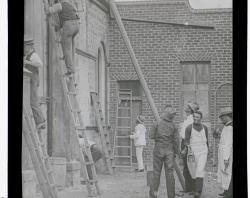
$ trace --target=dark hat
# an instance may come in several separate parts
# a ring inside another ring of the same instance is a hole
[[[220,111],[219,117],[223,117],[221,116],[232,114],[233,112],[231,107],[223,107],[225,108],[221,108]]]
[[[27,35],[24,39],[24,45],[30,45],[34,44],[34,41],[32,37],[27,37]]]

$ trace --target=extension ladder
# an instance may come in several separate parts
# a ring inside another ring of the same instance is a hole
[[[91,92],[91,96],[92,102],[94,108],[96,121],[99,133],[100,133],[101,141],[105,156],[105,162],[108,168],[109,174],[113,174],[112,163],[112,152],[110,143],[109,134],[107,127],[105,126],[104,119],[102,111],[100,102],[98,98],[98,94],[95,92]]]
[[[114,168],[118,167],[123,168],[131,168],[132,166],[132,141],[129,137],[130,134],[131,136],[132,130],[132,90],[120,89],[118,93],[118,99],[116,113],[116,127],[114,139],[114,145],[113,152],[114,162],[113,166]]]
[[[34,123],[32,123],[32,120],[29,115],[27,108],[24,103],[23,108],[23,133],[31,158],[41,190],[42,193],[44,198],[58,198],[57,190],[55,184],[55,182],[52,169],[49,161],[49,157],[46,151],[45,143],[42,136],[41,131],[37,130],[34,126]]]
[[[57,43],[56,45],[58,57],[62,62],[61,67],[56,69],[58,70],[60,77],[64,96],[66,100],[67,106],[69,109],[71,118],[74,124],[75,128],[73,135],[77,141],[77,146],[81,164],[81,171],[83,175],[86,185],[88,193],[88,196],[96,196],[101,194],[101,190],[100,190],[98,182],[95,168],[91,152],[89,143],[85,132],[86,128],[84,126],[82,118],[81,111],[77,99],[77,92],[76,88],[77,84],[72,77],[68,77],[64,75],[64,71],[63,66],[65,66],[64,60],[59,58],[60,47],[60,43],[56,37],[57,36],[55,31],[52,31],[52,36]],[[93,178],[89,180],[89,176],[87,170],[87,165],[91,166],[91,174]],[[49,25],[49,28],[53,29],[51,18],[50,17],[48,21]],[[80,144],[80,135],[84,140],[84,144]],[[91,184],[94,184],[95,189],[93,192]],[[43,0],[45,6],[47,0]],[[74,52],[72,53],[73,57],[74,57]]]

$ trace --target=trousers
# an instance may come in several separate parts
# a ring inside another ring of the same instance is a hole
[[[150,187],[150,195],[155,195],[158,190],[160,182],[161,171],[162,169],[163,163],[165,172],[166,183],[168,198],[174,198],[175,196],[175,180],[173,172],[174,170],[174,165],[173,167],[174,159],[174,155],[173,146],[170,146],[171,148],[155,146],[153,153],[153,181]]]
[[[30,104],[32,111],[36,126],[37,125],[41,123],[45,122],[45,119],[39,105],[38,86],[39,88],[39,73],[32,73],[30,84]]]
[[[192,178],[189,172],[187,165],[187,152],[183,158],[183,175],[185,179],[185,189],[187,192],[191,192],[194,191],[195,180],[193,179]],[[183,150],[185,146],[184,145],[184,140],[183,139],[181,143],[181,147]]]
[[[145,146],[136,146],[136,155],[138,166],[138,168],[139,170],[144,169],[143,160],[143,155],[142,157],[143,151],[143,147]]]
[[[63,22],[62,33],[61,38],[62,48],[66,66],[68,72],[73,73],[75,72],[75,70],[73,62],[73,54],[75,50],[73,45],[74,39],[77,34],[79,31],[79,21],[77,20],[69,20]]]

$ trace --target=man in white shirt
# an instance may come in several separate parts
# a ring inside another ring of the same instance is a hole
[[[233,114],[232,109],[231,107],[224,107],[226,108],[222,108],[219,117],[221,120],[224,126],[221,133],[218,154],[218,167],[217,178],[219,183],[221,184],[224,191],[221,195],[225,198],[232,198],[232,176],[233,150],[233,122],[232,118]]]
[[[138,115],[136,121],[135,133],[132,135],[130,135],[130,138],[135,140],[134,141],[134,142],[136,150],[136,156],[138,164],[138,169],[135,170],[139,172],[144,172],[143,157],[143,149],[146,145],[146,137],[145,139],[146,130],[145,126],[143,124],[145,120],[145,119],[142,115]]]
[[[24,41],[24,68],[31,72],[30,87],[30,104],[37,129],[44,129],[45,127],[46,121],[40,108],[39,103],[38,89],[39,87],[39,68],[41,68],[43,64],[40,58],[36,52],[35,52],[33,39],[29,38],[25,38]]]

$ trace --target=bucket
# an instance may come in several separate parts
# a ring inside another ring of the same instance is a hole
[[[64,188],[66,183],[66,158],[57,157],[54,157],[50,158],[50,161],[52,169],[54,176],[55,181],[55,185],[60,188]]]

